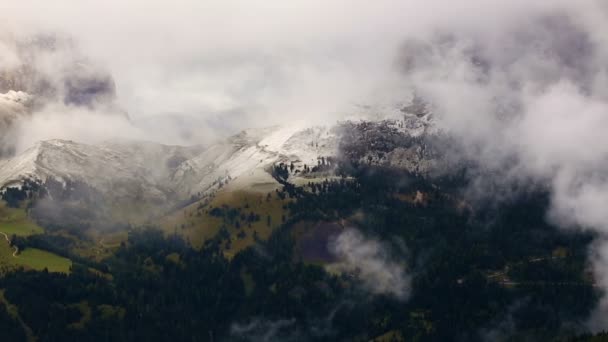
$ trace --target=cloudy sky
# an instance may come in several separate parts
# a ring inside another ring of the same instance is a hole
[[[572,1],[556,0],[539,4],[530,1],[468,0],[449,4],[441,0],[411,1],[382,0],[286,1],[273,0],[255,1],[70,1],[60,0],[51,2],[26,0],[3,3],[3,11],[9,30],[18,36],[41,32],[61,32],[73,37],[83,53],[108,69],[116,80],[119,102],[135,120],[172,116],[188,117],[192,121],[230,130],[302,118],[307,120],[322,121],[347,115],[354,105],[394,100],[409,97],[399,85],[403,80],[395,71],[400,46],[407,37],[425,37],[436,31],[459,31],[484,32],[500,30],[536,13],[566,6]]]
[[[167,2],[147,1],[71,2],[61,1],[50,4],[28,1],[11,3],[11,30],[18,33],[36,30],[65,32],[74,37],[86,54],[108,68],[115,78],[121,103],[133,117],[175,114],[209,118],[217,124],[247,126],[262,125],[288,117],[306,116],[321,119],[359,101],[388,79],[401,32],[409,16],[402,5],[391,1],[381,1],[372,7],[366,2],[339,1],[327,3],[320,1],[185,1]]]

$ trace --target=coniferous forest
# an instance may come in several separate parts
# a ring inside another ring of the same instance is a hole
[[[436,179],[433,184],[421,177],[369,165],[340,165],[337,172],[341,177],[299,186],[289,183],[289,171],[273,172],[283,184],[282,190],[268,195],[293,199],[285,210],[291,213],[271,236],[229,258],[222,251],[231,234],[220,234],[206,241],[202,248],[194,248],[178,234],[167,234],[154,227],[129,227],[128,239],[110,256],[98,262],[67,253],[70,242],[50,234],[14,238],[18,248],[41,247],[73,259],[70,274],[25,270],[9,272],[0,278],[4,304],[0,306],[0,322],[4,336],[15,342],[35,335],[41,341],[237,341],[241,340],[316,341],[421,340],[429,341],[506,339],[567,340],[578,337],[598,298],[591,276],[586,271],[586,251],[593,238],[591,234],[559,229],[547,223],[548,194],[541,187],[517,192],[517,197],[492,204],[468,204],[459,199],[467,181],[457,177]],[[383,256],[395,262],[408,276],[407,293],[400,297],[385,293],[376,293],[361,285],[365,275],[356,272],[329,272],[322,262],[311,260],[304,249],[301,236],[308,233],[324,235],[321,230],[332,225],[356,227],[364,236],[383,242]],[[409,193],[424,193],[424,200],[410,200]]]

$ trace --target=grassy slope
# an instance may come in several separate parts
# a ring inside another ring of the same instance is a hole
[[[13,259],[15,259],[12,255],[14,251],[8,244],[4,239],[2,235],[0,242],[0,277],[4,273],[14,269],[15,264]]]
[[[220,191],[208,205],[198,202],[193,204],[169,216],[161,223],[161,227],[169,234],[174,233],[181,235],[195,247],[200,248],[205,241],[214,237],[225,223],[223,219],[210,215],[209,211],[213,208],[225,206],[232,208],[240,208],[243,213],[253,212],[261,217],[259,221],[251,223],[251,227],[241,221],[241,229],[237,228],[233,225],[226,225],[232,240],[231,247],[225,251],[227,256],[231,256],[254,243],[253,232],[257,232],[258,238],[262,240],[267,239],[275,228],[281,224],[283,215],[287,215],[283,207],[289,201],[280,199],[275,192],[270,192],[271,196],[267,201],[268,193],[252,192],[239,190],[235,191]],[[238,238],[237,234],[242,230],[247,235],[243,238]],[[268,227],[267,215],[271,216],[271,223]]]
[[[11,235],[24,236],[28,236],[34,234],[39,234],[43,232],[43,229],[34,222],[29,219],[24,209],[18,208],[9,208],[3,205],[0,205],[0,231],[6,234],[10,237]]]
[[[46,268],[51,272],[57,272],[68,273],[71,266],[71,261],[58,255],[34,248],[29,248],[22,251],[15,257],[13,255],[14,249],[8,243],[3,235],[0,235],[0,273],[8,271],[17,267],[23,267],[27,269],[42,270]],[[26,236],[43,233],[43,229],[30,219],[23,208],[9,208],[0,202],[0,232],[7,234],[9,238],[13,235],[20,236]]]
[[[23,266],[29,269],[38,270],[43,270],[46,268],[50,272],[69,273],[72,262],[68,259],[46,251],[34,248],[27,248],[23,251],[21,251],[17,258],[12,258],[13,263],[18,266]]]

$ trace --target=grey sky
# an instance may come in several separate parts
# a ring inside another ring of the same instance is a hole
[[[261,1],[56,1],[50,2],[26,0],[5,3],[9,29],[19,35],[40,31],[58,31],[74,36],[84,53],[109,69],[117,83],[119,102],[135,119],[166,114],[195,115],[217,123],[230,119],[238,128],[267,124],[300,116],[319,121],[338,116],[351,109],[353,103],[373,102],[378,95],[394,91],[396,79],[393,71],[398,47],[406,37],[419,37],[442,28],[462,30],[487,31],[519,19],[523,14],[559,6],[569,1],[551,1],[552,5],[533,4],[529,1],[471,0],[447,3],[439,0],[413,1],[380,0],[288,1],[269,0]]]

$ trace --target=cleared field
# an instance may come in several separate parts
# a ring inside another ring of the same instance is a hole
[[[48,272],[69,273],[72,265],[72,261],[68,259],[49,252],[34,248],[26,248],[14,259],[11,255],[13,265],[22,266],[29,269],[40,270],[48,269]]]
[[[28,218],[24,208],[7,208],[4,204],[0,204],[0,232],[6,233],[9,236],[13,235],[20,236],[27,236],[35,234],[39,234],[43,232],[43,229],[34,222]]]
[[[6,239],[12,236],[28,236],[36,234],[40,234],[45,231],[29,218],[24,208],[8,208],[4,203],[0,203],[0,232],[3,233],[0,237],[0,274],[14,269],[17,267],[23,267],[27,269],[40,270],[48,269],[49,272],[54,272],[69,273],[72,264],[70,260],[49,252],[33,248],[27,248],[14,256],[15,249],[11,247]]]
[[[38,270],[44,270],[45,268],[50,272],[69,273],[72,264],[71,260],[43,250],[32,248],[27,248],[15,257],[13,255],[14,249],[8,245],[2,236],[0,243],[0,274],[14,270],[19,267],[23,267],[27,269]]]

